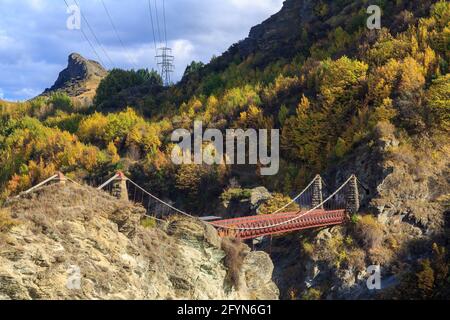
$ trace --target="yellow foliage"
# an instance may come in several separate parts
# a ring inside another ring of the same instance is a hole
[[[108,120],[106,116],[96,112],[91,116],[85,119],[81,122],[78,130],[77,135],[81,140],[86,141],[98,141],[105,138],[106,132],[106,128],[108,124]]]
[[[110,160],[112,164],[116,164],[120,161],[120,157],[118,154],[117,148],[113,142],[110,142],[107,147],[107,153],[111,160]]]
[[[399,90],[406,93],[409,92],[413,92],[421,89],[425,84],[425,73],[424,69],[416,60],[411,57],[407,57],[403,62],[402,69],[399,86]]]
[[[275,193],[271,198],[258,209],[258,213],[261,214],[270,214],[276,211],[291,202],[293,200],[289,197],[279,193]],[[285,212],[296,212],[300,211],[300,208],[297,203],[294,202],[289,206],[282,211]]]

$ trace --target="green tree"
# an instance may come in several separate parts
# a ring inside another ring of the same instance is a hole
[[[450,130],[450,74],[440,77],[434,81],[428,90],[426,96],[426,106],[427,111],[428,123],[431,126],[441,128],[445,130]]]
[[[107,77],[102,80],[97,89],[94,103],[98,110],[103,110],[108,111],[123,107],[127,105],[127,99],[129,100],[132,96],[132,92],[130,92],[133,88],[146,87],[150,92],[161,87],[162,85],[162,79],[155,70],[149,71],[147,69],[133,70],[129,71],[118,69],[113,69],[107,76]]]

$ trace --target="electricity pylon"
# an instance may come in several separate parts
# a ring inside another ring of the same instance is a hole
[[[158,61],[158,65],[160,68],[164,86],[168,86],[172,84],[171,75],[174,71],[174,57],[172,54],[172,49],[166,46],[158,49],[156,57]]]

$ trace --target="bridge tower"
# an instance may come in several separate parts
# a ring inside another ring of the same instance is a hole
[[[57,175],[57,179],[55,179],[59,182],[58,183],[64,186],[66,183],[67,179],[63,173],[62,172],[58,172],[56,173]]]
[[[322,193],[323,187],[323,183],[322,179],[320,175],[317,175],[314,181],[312,188],[313,188],[312,193],[312,208],[323,209],[323,191]],[[320,207],[317,206],[321,205],[320,206]]]
[[[351,179],[348,184],[346,190],[346,211],[348,215],[352,215],[357,213],[359,210],[360,206],[360,202],[358,186],[358,181],[356,175],[352,175]]]
[[[120,171],[118,172],[117,173],[117,177],[114,182],[112,189],[112,195],[118,199],[121,200],[127,201],[129,200],[128,196],[127,183],[127,179],[124,173]]]

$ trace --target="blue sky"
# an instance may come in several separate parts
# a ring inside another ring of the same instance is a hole
[[[0,98],[13,101],[27,99],[35,96],[54,83],[60,71],[66,66],[68,55],[72,52],[77,52],[90,59],[98,60],[87,42],[79,30],[70,30],[65,26],[69,16],[64,0],[0,0]],[[174,49],[176,71],[175,76],[176,81],[180,78],[187,64],[194,60],[208,62],[213,55],[219,55],[234,43],[246,37],[251,27],[263,21],[281,8],[283,0],[165,0],[168,44]],[[108,69],[114,67],[127,68],[140,67],[155,68],[155,52],[148,5],[148,0],[104,0],[126,50],[124,50],[111,25],[100,0],[77,0],[81,9],[112,62],[111,64],[101,48],[96,43],[86,24],[82,22],[82,27],[95,46],[97,51]],[[149,0],[153,6],[156,1],[162,29],[162,0]],[[76,0],[67,0],[70,6]]]

